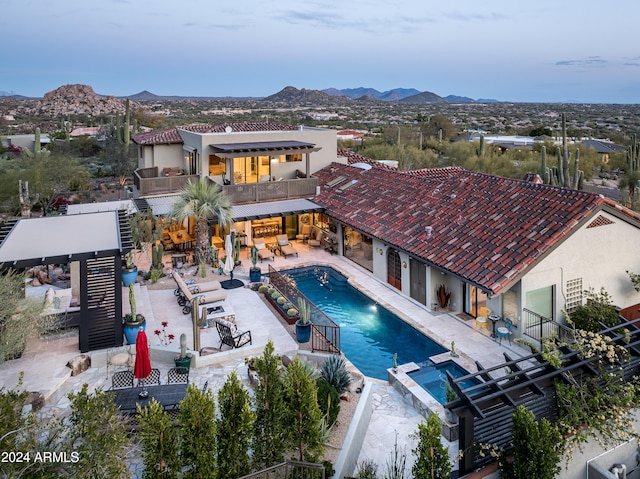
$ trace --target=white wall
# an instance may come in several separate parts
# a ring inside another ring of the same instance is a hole
[[[158,175],[161,175],[162,169],[168,167],[176,167],[185,168],[185,163],[182,145],[176,144],[170,145],[144,145],[140,146],[140,155],[138,163],[138,168],[145,168],[158,167]]]
[[[201,155],[202,165],[202,176],[208,175],[208,157],[215,153],[209,145],[214,144],[263,142],[272,141],[300,141],[315,144],[321,151],[310,153],[310,168],[313,173],[337,160],[337,136],[335,130],[304,127],[291,131],[232,132],[228,133],[210,133],[200,134],[185,130],[178,130],[186,146],[196,148]],[[301,162],[278,163],[273,168],[272,174],[281,177],[291,176],[298,169],[305,172],[306,168],[305,154]]]
[[[593,287],[598,292],[602,286],[612,297],[614,304],[621,307],[629,306],[640,302],[640,294],[635,291],[626,271],[640,272],[640,256],[637,249],[640,244],[640,229],[608,213],[600,212],[602,216],[611,220],[613,224],[587,228],[588,223],[582,227],[567,239],[528,273],[522,278],[521,301],[525,307],[526,292],[547,286],[556,284],[555,309],[555,320],[562,317],[561,311],[565,306],[566,281],[582,277],[583,290]]]

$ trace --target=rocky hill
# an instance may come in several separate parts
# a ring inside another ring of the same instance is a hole
[[[279,92],[263,99],[267,101],[290,103],[309,104],[311,103],[320,105],[325,104],[329,104],[344,103],[350,101],[345,97],[335,97],[319,90],[299,89],[292,86],[288,86]]]
[[[411,103],[415,104],[430,103],[446,103],[447,100],[436,94],[428,91],[424,91],[424,92],[411,96],[405,98],[399,101],[402,103]]]
[[[37,102],[33,107],[34,113],[59,118],[74,115],[81,115],[96,116],[113,114],[116,112],[125,113],[125,108],[126,100],[110,96],[104,96],[95,93],[91,86],[78,84],[65,85],[58,88],[45,94],[42,100]],[[138,108],[141,106],[132,101],[131,108]]]

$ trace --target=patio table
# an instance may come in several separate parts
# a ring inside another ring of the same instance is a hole
[[[177,231],[173,231],[168,233],[171,240],[178,250],[183,250],[188,249],[194,241],[194,238],[190,236],[186,230],[179,230]]]
[[[497,338],[496,327],[496,323],[501,319],[500,315],[496,314],[490,314],[488,318],[492,323],[492,330],[491,337],[493,338]]]
[[[182,384],[174,384],[152,385],[145,387],[149,395],[145,398],[140,398],[139,395],[144,388],[140,387],[127,388],[110,391],[114,396],[114,401],[119,407],[122,412],[129,413],[136,413],[138,404],[142,407],[148,406],[154,398],[164,409],[171,409],[176,408],[181,400],[185,397],[188,384],[180,383]]]

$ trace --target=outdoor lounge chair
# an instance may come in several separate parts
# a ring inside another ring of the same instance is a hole
[[[253,242],[255,247],[257,248],[260,261],[267,259],[274,260],[275,256],[273,252],[266,248],[266,246],[264,238],[253,238]]]
[[[296,234],[296,240],[300,240],[303,242],[307,241],[310,238],[312,230],[312,226],[310,225],[303,225],[300,234]]]
[[[221,283],[218,281],[214,281],[203,283],[187,285],[178,272],[174,271],[173,276],[177,286],[178,286],[174,293],[176,295],[178,304],[184,307],[193,300],[193,296],[196,295],[201,296],[201,302],[213,302],[225,299],[227,293],[221,290]],[[190,311],[190,305],[189,310],[183,314],[188,314]],[[211,299],[211,301],[207,301],[203,298]],[[218,297],[224,295],[221,299],[217,299]],[[217,295],[213,293],[219,293]]]
[[[311,247],[318,247],[322,246],[322,238],[323,232],[320,228],[315,231],[315,238],[313,239],[309,239],[307,244]]]
[[[278,247],[282,255],[286,257],[293,255],[298,256],[298,252],[289,242],[288,238],[286,234],[278,235],[277,234],[276,238],[278,245]]]
[[[229,321],[221,319],[215,320],[217,330],[221,340],[220,348],[224,344],[233,348],[238,348],[248,343],[252,344],[251,332],[247,331],[240,333],[237,330],[235,324]]]

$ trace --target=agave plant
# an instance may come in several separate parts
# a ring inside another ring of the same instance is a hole
[[[336,355],[332,355],[325,360],[320,372],[321,377],[324,379],[341,394],[345,392],[349,389],[351,382],[351,378],[347,372],[345,363],[343,358]]]

